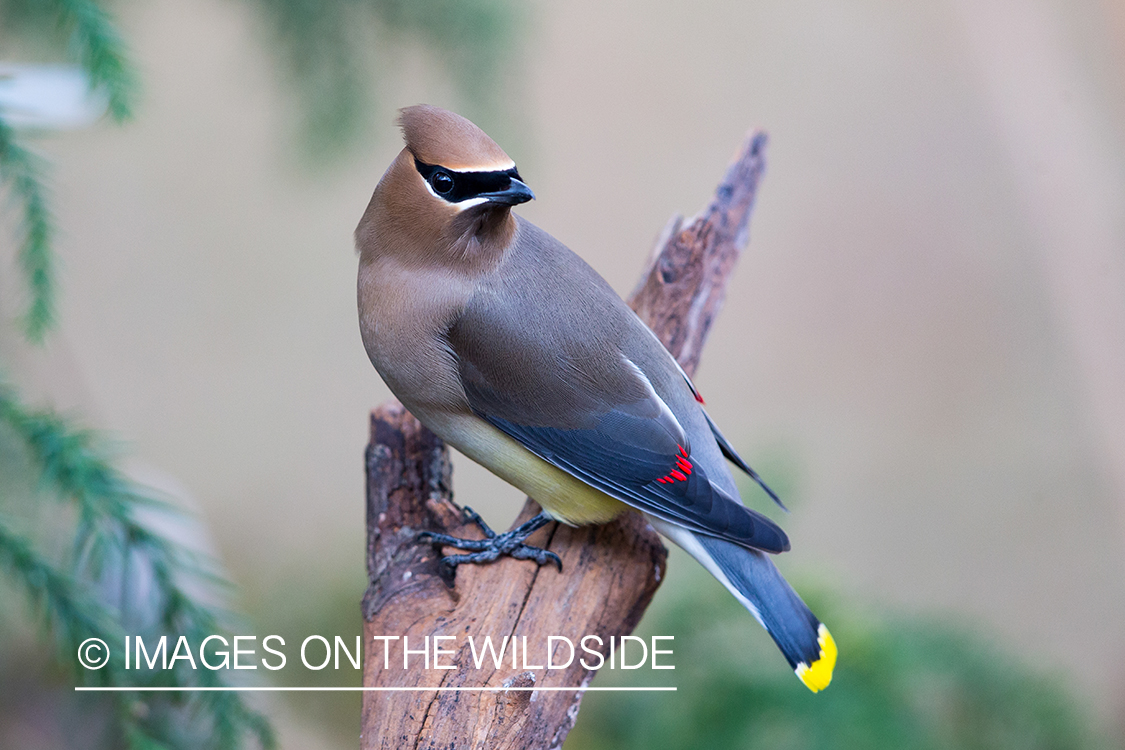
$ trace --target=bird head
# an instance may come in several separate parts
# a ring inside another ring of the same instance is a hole
[[[427,105],[417,105],[401,109],[399,120],[406,144],[379,183],[355,235],[360,252],[390,253],[423,261],[492,257],[502,252],[514,235],[515,225],[509,209],[534,198],[534,194],[522,180],[513,160],[482,130],[464,117],[440,108]]]

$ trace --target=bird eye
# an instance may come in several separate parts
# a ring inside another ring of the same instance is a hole
[[[453,179],[447,172],[439,171],[433,174],[431,178],[431,184],[435,191],[440,194],[447,194],[453,189],[454,185]]]

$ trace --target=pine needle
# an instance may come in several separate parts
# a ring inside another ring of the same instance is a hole
[[[18,257],[18,263],[30,294],[30,300],[21,322],[24,334],[32,343],[41,343],[54,324],[55,290],[51,244],[53,228],[42,177],[46,166],[40,158],[17,142],[10,127],[0,118],[0,182],[7,185],[12,200],[16,203],[21,214],[20,228],[22,235]]]
[[[182,635],[195,645],[211,634],[229,633],[232,619],[227,610],[201,601],[183,585],[190,581],[211,591],[230,588],[217,562],[202,553],[188,549],[143,525],[137,513],[169,505],[132,481],[114,466],[103,438],[94,432],[77,428],[53,412],[26,409],[11,388],[0,383],[0,423],[14,432],[26,449],[42,489],[62,502],[72,503],[78,511],[74,562],[67,571],[37,553],[29,540],[0,523],[0,570],[26,591],[31,602],[46,615],[50,630],[56,634],[56,658],[62,666],[73,666],[78,643],[95,636],[109,643],[122,643],[125,632],[154,641],[166,634],[171,641]],[[267,721],[234,693],[204,692],[186,697],[170,693],[147,699],[148,714],[165,715],[179,705],[196,716],[207,731],[201,747],[240,748],[248,735],[264,748],[273,747],[274,737]],[[97,672],[77,671],[79,679],[95,678],[105,684],[141,687],[154,684],[214,687],[228,685],[222,674],[209,670],[193,670],[177,665],[166,671],[124,670],[113,662]],[[137,719],[130,708],[137,698],[126,693],[113,693],[119,703],[120,731],[129,748],[159,748],[175,739],[176,722]],[[142,565],[154,589],[137,603],[124,596],[116,608],[90,595],[112,575],[118,589],[127,586],[132,566]],[[131,608],[144,605],[149,616],[139,616]]]
[[[111,117],[119,124],[130,117],[137,86],[135,75],[124,43],[117,31],[111,15],[98,3],[91,0],[54,0],[60,27],[69,31],[71,54],[81,65],[89,77],[92,88],[103,88],[108,96],[108,107]]]

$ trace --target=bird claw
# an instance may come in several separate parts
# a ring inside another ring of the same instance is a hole
[[[555,564],[560,574],[562,571],[562,562],[560,557],[552,551],[521,544],[509,554],[516,559],[528,559],[533,560],[540,566],[550,563]]]
[[[444,580],[451,583],[457,566],[465,563],[480,564],[491,562],[502,556],[508,556],[518,559],[535,561],[539,566],[552,563],[562,572],[562,562],[558,555],[548,550],[524,544],[524,540],[541,527],[552,520],[546,513],[541,513],[515,529],[497,535],[476,512],[467,507],[462,509],[463,518],[477,525],[486,536],[484,540],[467,539],[430,531],[418,532],[416,542],[429,542],[435,546],[446,546],[467,551],[471,553],[443,556],[439,561],[439,572]]]
[[[493,531],[479,514],[466,505],[462,510],[463,518],[476,524],[488,539],[496,538],[497,534]]]

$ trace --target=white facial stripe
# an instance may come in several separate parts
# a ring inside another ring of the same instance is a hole
[[[509,161],[485,165],[481,165],[470,168],[449,168],[450,172],[465,174],[494,172],[495,171],[505,171],[513,168],[516,166],[514,161]]]
[[[468,199],[458,202],[450,202],[444,197],[438,194],[433,188],[429,180],[422,178],[421,180],[429,193],[435,198],[454,207],[460,212],[482,204],[489,200],[484,197],[477,197]],[[466,174],[477,172],[477,170],[455,170],[449,169],[448,171],[454,174]],[[490,169],[479,170],[480,173],[495,171]],[[508,168],[515,167],[513,163]]]
[[[487,202],[489,199],[482,197],[477,197],[450,204],[459,211],[463,211],[473,207]]]
[[[447,200],[434,191],[428,180],[423,179],[422,181],[427,190],[433,197],[454,208],[459,212],[463,211],[482,204],[489,200],[484,197],[477,197],[457,202],[451,202]]]
[[[436,191],[434,191],[428,180],[422,178],[419,174],[419,177],[423,183],[425,187],[430,194],[436,198],[445,202],[445,199],[440,196]]]

